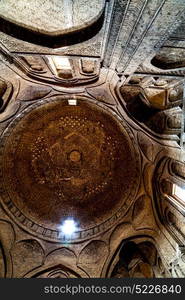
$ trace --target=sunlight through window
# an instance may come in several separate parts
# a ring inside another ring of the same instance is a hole
[[[183,187],[177,186],[179,185],[174,184],[173,187],[173,195],[180,199],[180,200],[185,201],[185,186]]]

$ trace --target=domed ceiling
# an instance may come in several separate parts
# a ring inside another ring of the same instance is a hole
[[[59,228],[61,222],[67,218],[73,218],[77,220],[80,231],[75,238],[82,238],[79,233],[101,224],[116,214],[123,215],[130,205],[137,189],[139,180],[138,171],[138,154],[132,142],[133,137],[129,128],[117,118],[111,115],[111,111],[84,100],[76,100],[76,105],[69,105],[70,100],[60,100],[50,101],[46,100],[28,108],[12,122],[3,134],[3,149],[1,157],[2,179],[2,186],[4,190],[4,204],[6,209],[10,208],[10,201],[13,209],[9,209],[17,221],[24,216],[28,220],[22,223],[31,230],[39,232],[44,235],[41,227],[48,229],[47,235],[54,239],[61,238]],[[20,210],[20,216],[16,211]],[[99,230],[103,230],[103,225]]]

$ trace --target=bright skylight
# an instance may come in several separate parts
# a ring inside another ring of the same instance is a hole
[[[62,234],[67,235],[65,236],[70,236],[78,229],[74,220],[72,219],[66,219],[59,228]]]
[[[68,99],[68,104],[71,105],[77,105],[77,100],[75,99],[70,99],[69,101]]]

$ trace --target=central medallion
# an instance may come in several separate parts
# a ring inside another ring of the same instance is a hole
[[[79,151],[74,150],[72,151],[71,152],[69,156],[70,161],[75,162],[79,162],[81,159],[81,155]]]
[[[48,236],[57,239],[57,228],[63,219],[71,217],[78,221],[81,233],[104,224],[114,216],[123,214],[129,207],[138,186],[137,177],[137,170],[138,166],[137,155],[132,142],[133,138],[129,128],[112,116],[110,111],[88,101],[78,100],[77,105],[68,105],[68,100],[47,100],[31,106],[15,119],[4,133],[3,140],[3,152],[1,158],[2,172],[1,187],[4,191],[3,196],[4,204],[19,222],[22,217],[22,224],[32,230],[48,231]],[[21,213],[18,218],[18,213],[13,213],[13,208]],[[106,229],[105,225],[98,230]]]

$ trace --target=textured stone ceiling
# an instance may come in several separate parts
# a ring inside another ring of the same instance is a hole
[[[80,230],[87,229],[101,224],[122,208],[122,214],[128,209],[138,187],[137,183],[139,179],[137,175],[138,165],[138,155],[132,144],[130,131],[123,126],[111,116],[111,111],[107,112],[99,107],[83,101],[78,100],[76,105],[69,105],[67,100],[61,103],[60,99],[51,103],[35,105],[24,112],[25,116],[17,117],[4,134],[4,149],[1,159],[4,180],[2,184],[9,199],[14,199],[13,204],[28,218],[35,223],[48,228],[57,230],[61,220],[72,216],[80,223]],[[5,205],[9,202],[5,196]]]
[[[15,25],[19,25],[20,27],[28,29],[35,32],[53,36],[66,34],[76,31],[82,30],[86,27],[91,25],[99,18],[103,11],[105,0],[94,0],[90,1],[84,0],[75,0],[71,1],[65,0],[40,0],[36,1],[32,0],[27,1],[21,0],[13,1],[15,0],[2,0],[0,6],[0,15],[2,18],[11,22]]]
[[[185,65],[185,34],[184,30],[185,8],[185,0],[139,0],[45,1],[20,1],[2,0],[0,6],[0,143],[0,277],[129,277],[160,277],[185,275],[183,260],[183,252],[179,249],[185,242],[184,216],[185,206],[173,194],[174,183],[182,188],[185,184],[184,163],[185,159],[184,144],[184,108],[183,104]],[[60,225],[69,218],[73,218],[78,227],[68,240]]]

